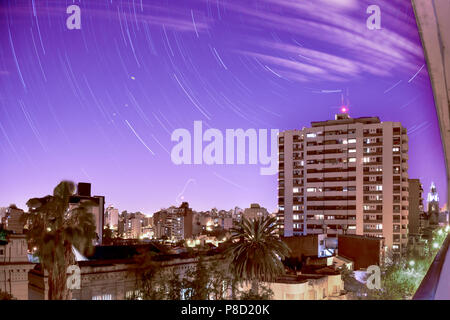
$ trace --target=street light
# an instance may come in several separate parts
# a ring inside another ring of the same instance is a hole
[[[415,264],[415,261],[413,260],[412,259],[409,263],[409,264],[412,268]]]

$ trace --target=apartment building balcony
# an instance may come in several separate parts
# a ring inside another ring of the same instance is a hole
[[[380,190],[376,191],[378,190],[369,191],[371,190],[364,190],[363,193],[364,195],[368,195],[381,194],[384,192]]]
[[[367,219],[363,219],[363,222],[366,223],[378,223],[378,224],[383,222],[383,220],[381,219],[373,219],[375,220]]]
[[[382,137],[383,135],[383,133],[381,132],[377,132],[375,133],[363,133],[363,137]]]
[[[328,196],[326,197],[339,196],[356,196],[356,191],[326,191],[324,195]],[[315,194],[316,196],[320,196],[319,194]]]
[[[366,214],[374,214],[378,213],[380,214],[384,211],[381,209],[379,210],[363,210],[363,213]]]
[[[342,169],[347,167],[347,163],[339,162],[327,162],[329,163],[324,163],[324,168],[327,169],[334,168],[338,168]]]
[[[363,228],[363,232],[368,233],[382,234],[383,232],[383,230],[381,229],[373,229]]]
[[[366,204],[382,204],[383,200],[363,200],[363,203]]]
[[[366,156],[374,156],[379,155],[381,156],[383,154],[382,151],[380,152],[364,152],[363,155]]]
[[[372,143],[363,142],[363,145],[366,146],[381,146],[384,144],[381,142],[370,142]]]
[[[341,216],[350,215],[356,215],[356,209],[350,209],[338,210],[334,209],[326,210],[320,209],[322,210],[306,209],[307,213],[313,215],[326,215],[324,216],[331,215],[337,215],[335,216],[343,215]],[[333,221],[335,220],[331,220],[329,221]]]
[[[379,185],[383,184],[383,181],[381,180],[377,181],[363,181],[363,185]]]
[[[376,165],[381,165],[384,163],[381,161],[371,161],[369,162],[363,162],[363,166]],[[398,164],[400,164],[399,162]]]
[[[335,200],[329,199],[331,200],[307,200],[307,204],[312,206],[325,205],[329,205],[344,206],[348,205],[351,206],[351,205],[355,206],[356,204],[356,200]]]
[[[307,219],[307,221],[306,223],[311,225],[322,225],[324,224],[329,226],[330,225],[355,225],[355,224],[354,220],[346,219]]]

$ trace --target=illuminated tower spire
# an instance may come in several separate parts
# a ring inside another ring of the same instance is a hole
[[[428,194],[427,199],[427,203],[434,202],[432,201],[439,203],[439,196],[437,192],[436,187],[434,183],[434,182],[431,183],[430,192]]]

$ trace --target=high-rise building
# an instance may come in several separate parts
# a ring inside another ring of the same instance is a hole
[[[108,225],[111,229],[115,230],[119,229],[118,228],[119,210],[111,205],[107,207],[105,211],[105,226],[107,226]]]
[[[3,215],[3,218],[0,214],[0,224],[3,224],[4,228],[7,230],[11,231],[16,234],[21,234],[23,233],[24,223],[22,220],[22,216],[25,212],[23,210],[18,208],[14,205],[10,205],[9,207],[5,208]]]
[[[407,241],[408,209],[408,139],[405,128],[398,122],[381,122],[378,117],[351,118],[346,112],[335,116],[335,120],[312,122],[311,127],[300,130],[291,130],[279,133],[278,217],[282,225],[280,232],[287,237],[297,235],[317,234],[326,233],[328,238],[336,238],[338,234],[352,234],[368,236],[384,237],[386,246],[392,250],[394,254],[399,254],[405,249]]]
[[[95,241],[98,245],[102,243],[104,223],[105,200],[105,196],[91,196],[91,183],[78,183],[77,188],[77,192],[74,196],[70,197],[69,204],[69,208],[72,209],[84,202],[90,204],[88,208],[89,212],[93,214],[96,226],[97,240]]]
[[[408,230],[409,236],[420,236],[422,232],[422,224],[421,220],[423,219],[423,200],[424,200],[422,196],[423,192],[423,188],[421,183],[419,179],[408,179],[409,185],[409,201]]]
[[[192,210],[187,202],[183,202],[180,207],[173,206],[167,209],[161,210],[153,214],[153,220],[154,236],[157,238],[167,237],[167,239],[174,240],[180,240],[190,238],[193,236],[194,215]]]

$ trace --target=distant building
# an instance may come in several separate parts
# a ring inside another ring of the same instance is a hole
[[[436,189],[434,182],[432,182],[430,188],[430,190],[427,197],[427,215],[430,227],[434,227],[438,225],[439,223],[439,214],[440,210],[439,201],[439,196]]]
[[[119,211],[117,208],[115,208],[111,205],[107,207],[105,211],[105,226],[109,226],[110,229],[116,230],[118,229]]]
[[[101,244],[102,243],[104,223],[105,205],[105,196],[91,196],[91,183],[78,183],[77,188],[77,193],[69,198],[69,208],[72,209],[76,207],[81,203],[85,202],[89,202],[93,205],[87,209],[93,214],[95,223],[96,224],[97,244]]]
[[[193,228],[194,220],[194,215],[192,210],[187,202],[183,202],[178,208],[173,206],[169,208],[161,210],[153,214],[153,226],[154,236],[157,238],[161,238],[166,237],[167,239],[176,241],[193,237],[194,226]]]
[[[254,203],[250,205],[250,208],[246,208],[243,213],[242,216],[249,220],[259,218],[268,216],[269,214],[266,208],[260,207],[260,205],[256,203]]]
[[[30,270],[34,268],[34,264],[28,261],[26,235],[22,234],[13,234],[13,233],[0,230],[0,290],[10,294],[15,298],[19,300],[29,300],[28,283],[28,274]]]
[[[409,185],[409,222],[408,226],[409,236],[419,236],[422,234],[421,225],[422,225],[421,221],[423,214],[423,200],[424,200],[422,196],[423,192],[423,188],[421,183],[419,179],[408,179]]]
[[[143,233],[144,222],[147,221],[146,217],[143,213],[139,212],[133,213],[126,212],[122,217],[123,221],[123,238],[126,239],[139,239]]]
[[[5,229],[10,231],[16,234],[21,234],[23,233],[24,223],[22,220],[22,216],[25,212],[23,210],[18,208],[14,205],[4,208],[3,212],[0,216],[0,224],[2,224],[4,228]]]

